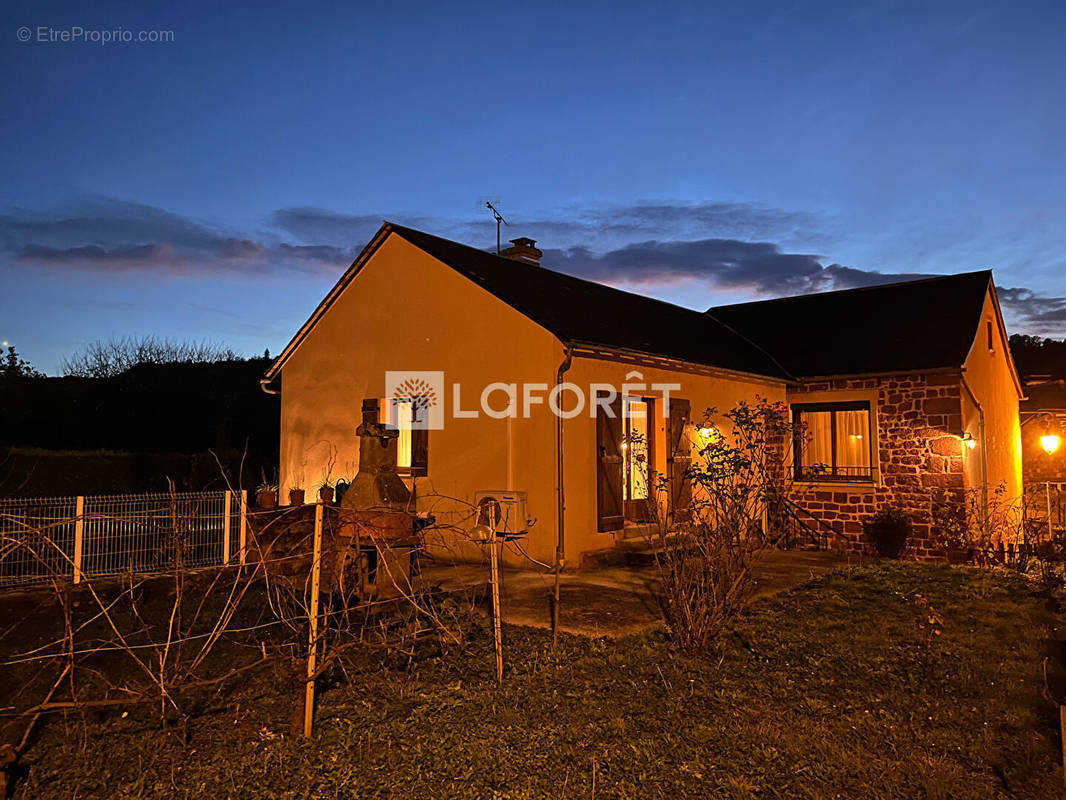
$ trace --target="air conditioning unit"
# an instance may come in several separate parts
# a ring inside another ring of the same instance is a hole
[[[497,535],[506,538],[515,538],[526,535],[534,521],[527,518],[527,493],[518,491],[477,491],[474,497],[477,514],[476,524],[488,526],[495,520],[495,528]]]

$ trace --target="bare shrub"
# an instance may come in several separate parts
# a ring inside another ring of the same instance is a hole
[[[116,376],[136,366],[143,365],[209,363],[239,359],[238,355],[231,349],[220,344],[206,341],[173,340],[148,335],[138,338],[130,337],[92,342],[63,360],[61,367],[63,375],[73,377],[105,378]]]
[[[716,638],[736,622],[755,587],[751,570],[759,554],[771,544],[771,532],[783,516],[788,477],[784,466],[793,446],[793,430],[784,404],[759,399],[753,404],[744,402],[721,414],[710,408],[690,439],[681,446],[694,446],[698,453],[686,475],[693,488],[693,500],[686,519],[673,525],[658,524],[653,537],[661,584],[661,606],[664,619],[679,648],[689,654],[705,653]],[[667,495],[664,478],[655,494],[659,520],[665,520],[663,497]]]

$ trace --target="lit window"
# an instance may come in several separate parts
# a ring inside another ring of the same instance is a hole
[[[869,403],[861,402],[793,405],[794,419],[803,438],[796,441],[795,452],[796,478],[802,480],[867,481],[872,479],[872,443]]]
[[[413,412],[413,401],[409,399],[401,399],[391,398],[386,403],[382,410],[383,423],[398,430],[399,434],[397,441],[397,470],[403,472],[409,472],[412,466],[413,444],[412,428]]]

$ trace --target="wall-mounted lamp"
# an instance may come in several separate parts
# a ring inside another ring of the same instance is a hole
[[[970,432],[966,431],[962,437],[962,441],[968,449],[973,449],[976,447],[976,441]]]
[[[1040,437],[1041,445],[1047,454],[1050,455],[1057,451],[1060,445],[1061,441],[1060,437],[1055,434],[1046,433]]]
[[[704,441],[709,441],[714,437],[717,432],[715,426],[705,425],[698,428],[698,433]]]

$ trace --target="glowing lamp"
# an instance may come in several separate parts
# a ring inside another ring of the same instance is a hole
[[[1040,437],[1041,447],[1050,455],[1057,451],[1061,442],[1060,436],[1053,434],[1045,434]]]
[[[962,438],[962,442],[965,444],[967,448],[972,449],[976,448],[976,441],[970,432],[966,432]]]

